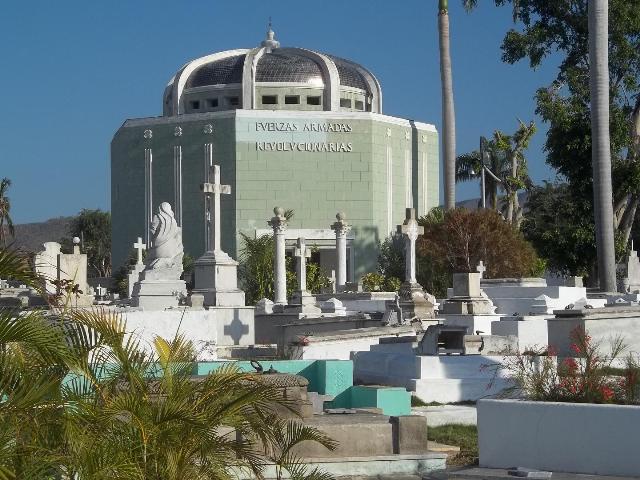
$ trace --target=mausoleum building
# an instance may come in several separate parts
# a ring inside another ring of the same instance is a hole
[[[163,91],[163,116],[127,120],[116,133],[111,143],[111,179],[112,249],[114,268],[124,263],[137,236],[148,240],[151,215],[162,202],[170,202],[182,231],[185,252],[197,259],[205,250],[208,236],[204,198],[199,186],[206,180],[210,165],[219,164],[221,183],[230,186],[231,193],[221,197],[222,250],[237,258],[242,246],[242,236],[272,234],[267,224],[276,205],[294,211],[286,232],[287,248],[293,249],[297,237],[305,237],[308,246],[318,246],[319,260],[328,272],[335,268],[335,234],[331,227],[337,212],[343,211],[352,227],[347,239],[348,279],[353,280],[376,267],[378,245],[404,220],[405,208],[415,207],[418,217],[439,204],[439,173],[438,136],[434,125],[383,115],[381,85],[371,71],[353,61],[302,48],[281,47],[270,28],[266,39],[257,48],[223,51],[190,61],[178,70]]]

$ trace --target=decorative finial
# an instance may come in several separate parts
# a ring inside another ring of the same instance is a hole
[[[268,29],[266,35],[266,39],[261,42],[261,46],[265,48],[268,54],[274,49],[280,48],[280,42],[275,40],[275,34],[272,28],[272,20],[270,16],[269,18]]]

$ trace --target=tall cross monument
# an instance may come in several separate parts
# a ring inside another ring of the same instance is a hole
[[[402,312],[402,318],[401,323],[412,321],[415,319],[424,320],[433,319],[435,316],[434,307],[436,302],[434,297],[423,290],[421,285],[416,281],[416,243],[418,236],[424,233],[424,227],[420,226],[416,219],[414,208],[407,208],[404,223],[397,226],[397,232],[405,237],[405,281],[402,285],[399,292],[399,306]]]
[[[237,269],[238,263],[221,249],[221,209],[220,200],[222,194],[231,194],[231,185],[222,185],[221,180],[220,166],[210,164],[205,173],[205,181],[200,185],[204,198],[205,213],[204,222],[206,234],[205,253],[194,264],[194,286],[193,293],[204,295],[204,306],[245,306],[245,293],[237,287]],[[212,153],[205,148],[205,156]]]
[[[208,234],[207,237],[206,251],[218,252],[221,251],[221,214],[220,203],[221,195],[226,194],[231,194],[231,186],[221,184],[220,165],[211,165],[208,171],[206,181],[200,186],[205,198],[205,222]]]
[[[404,235],[405,239],[405,282],[412,285],[417,283],[416,278],[416,243],[418,236],[424,233],[424,227],[419,225],[415,217],[415,209],[411,208],[406,208],[406,218],[402,225],[398,225],[398,233]]]

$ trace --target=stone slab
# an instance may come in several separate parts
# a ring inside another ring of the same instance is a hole
[[[447,473],[448,478],[452,480],[513,480],[514,476],[509,473],[509,469],[486,468],[480,467],[473,468],[465,468],[453,471]],[[639,477],[598,475],[591,475],[575,473],[553,472],[551,478],[554,480],[637,480]]]
[[[417,415],[421,415],[426,417],[428,426],[432,427],[450,424],[477,425],[477,411],[475,406],[469,405],[453,405],[443,404],[445,405],[418,407],[412,407],[412,414]]]

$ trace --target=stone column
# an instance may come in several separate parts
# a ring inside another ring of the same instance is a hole
[[[346,236],[351,227],[346,221],[346,216],[344,212],[339,212],[336,216],[336,221],[331,226],[336,235],[336,279],[335,286],[336,292],[340,292],[344,291],[347,274],[347,261],[346,240]]]
[[[284,209],[280,207],[276,207],[273,211],[275,215],[267,224],[272,227],[274,232],[275,246],[274,269],[274,304],[287,304],[286,279],[285,244],[285,233],[287,225],[287,221],[284,215]]]
[[[311,257],[311,251],[306,248],[306,243],[304,238],[298,237],[296,247],[294,255],[297,259],[296,267],[296,271],[298,286],[298,291],[303,295],[306,290],[306,260]]]

